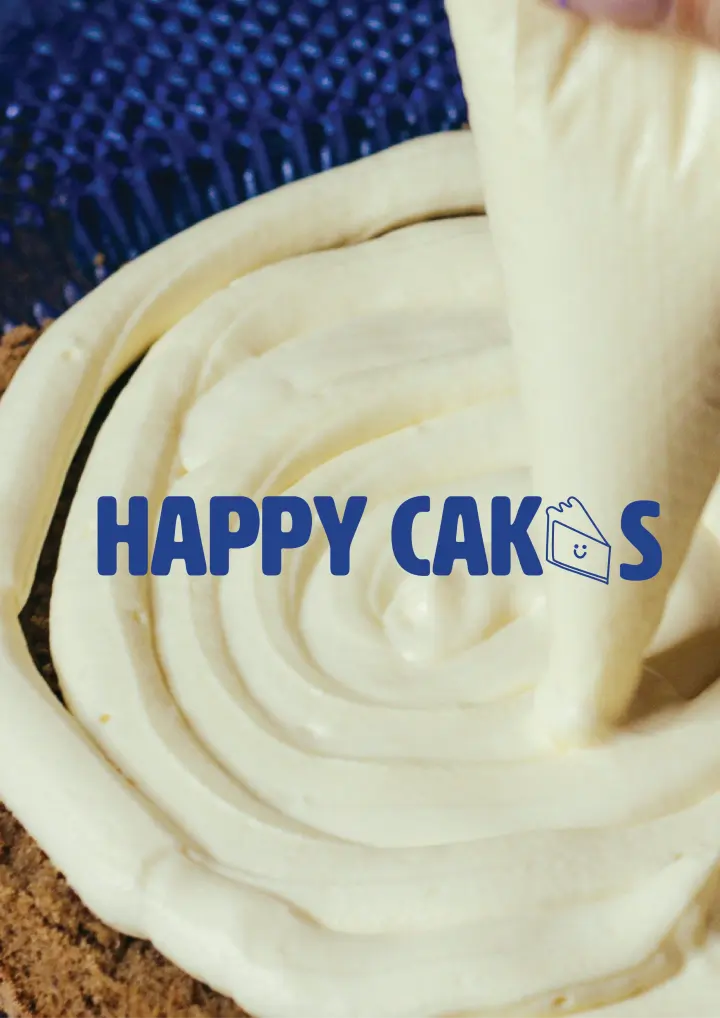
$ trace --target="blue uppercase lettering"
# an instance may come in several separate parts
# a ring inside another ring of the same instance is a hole
[[[286,549],[298,549],[304,547],[309,542],[312,531],[312,511],[305,499],[295,496],[267,496],[262,501],[262,571],[265,576],[280,576],[282,569],[282,552]],[[283,519],[286,513],[290,518],[290,527],[287,531],[283,529]]]
[[[210,571],[212,576],[225,576],[229,573],[231,549],[248,549],[256,542],[260,531],[260,512],[255,502],[244,496],[217,496],[210,499]],[[231,519],[238,517],[239,525],[237,529],[231,529]]]
[[[189,576],[201,576],[207,574],[207,569],[201,534],[194,499],[188,496],[169,496],[164,499],[159,518],[151,569],[153,576],[168,576],[174,561],[181,560],[185,562],[186,571]],[[177,541],[176,534],[178,521],[181,528],[181,538]]]
[[[637,501],[628,505],[622,514],[621,525],[622,533],[629,542],[642,556],[642,561],[637,565],[625,564],[620,565],[620,575],[623,580],[634,582],[643,582],[655,578],[663,567],[663,554],[661,546],[653,534],[647,530],[642,521],[645,517],[660,518],[660,504],[653,501]]]
[[[175,561],[183,561],[188,576],[225,576],[230,572],[231,550],[251,548],[260,538],[262,573],[267,576],[280,576],[283,568],[283,551],[305,548],[312,536],[314,521],[313,506],[328,543],[331,576],[348,576],[351,569],[351,551],[369,501],[365,496],[348,496],[342,513],[333,496],[316,496],[312,503],[293,495],[266,496],[260,505],[244,495],[215,496],[209,499],[209,547],[206,554],[194,499],[189,496],[166,496],[160,510],[150,568],[153,576],[168,576]],[[450,496],[444,502],[433,560],[416,555],[412,530],[419,514],[431,512],[431,497],[419,496],[407,499],[396,510],[391,525],[391,546],[397,564],[406,573],[415,577],[450,576],[458,562],[465,561],[469,577],[509,576],[513,567],[513,548],[522,572],[528,577],[543,576],[543,567],[529,532],[543,501],[539,496],[527,496],[521,500],[515,516],[510,497],[496,496],[491,500],[491,548],[486,544],[490,531],[482,526],[477,499],[469,496]],[[128,499],[127,523],[119,524],[117,498],[110,496],[97,498],[97,548],[98,574],[111,577],[118,573],[118,545],[128,546],[128,571],[131,576],[147,576],[150,547],[148,498],[139,495]],[[640,563],[620,565],[620,579],[633,583],[653,580],[664,566],[661,543],[642,521],[661,517],[660,503],[641,499],[628,505],[621,514],[621,533],[641,557]],[[580,503],[589,529],[569,529],[571,542],[565,552],[580,561],[602,544],[606,568],[610,546]],[[589,564],[581,575],[596,577]]]
[[[488,562],[476,500],[471,497],[450,497],[445,500],[439,531],[432,573],[437,576],[450,576],[457,560],[466,560],[469,576],[483,576],[489,573]],[[462,522],[463,538],[458,538],[459,522]]]
[[[351,547],[367,505],[368,499],[363,496],[352,496],[347,501],[345,511],[341,520],[334,499],[328,496],[317,496],[314,500],[314,504],[327,538],[330,550],[330,571],[332,576],[348,576],[350,571],[350,555]]]
[[[512,510],[510,497],[499,496],[492,499],[491,509],[492,519],[492,566],[493,576],[509,576],[511,571],[512,549],[514,547],[523,572],[528,576],[543,576],[543,568],[528,531],[542,503],[542,499],[536,496],[523,498],[516,516],[512,521]]]
[[[130,497],[128,505],[128,524],[119,524],[117,517],[117,501],[115,497],[107,496],[98,498],[97,513],[97,539],[98,573],[102,576],[115,576],[117,571],[118,545],[124,543],[128,545],[129,572],[130,576],[143,576],[147,574],[149,554],[149,514],[147,498],[138,496]]]
[[[412,531],[416,517],[421,513],[429,513],[431,506],[430,496],[418,496],[403,502],[394,515],[391,531],[391,540],[393,552],[398,565],[407,573],[420,577],[430,576],[431,566],[429,559],[420,559],[414,552]]]

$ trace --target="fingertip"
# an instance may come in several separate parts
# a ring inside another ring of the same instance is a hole
[[[553,6],[567,10],[596,22],[608,22],[623,27],[638,29],[659,29],[665,33],[691,38],[720,48],[720,0],[550,0]]]
[[[555,5],[596,21],[609,21],[626,27],[647,28],[661,25],[667,17],[670,6],[669,0],[554,0]]]

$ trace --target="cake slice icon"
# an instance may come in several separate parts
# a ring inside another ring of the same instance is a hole
[[[557,567],[606,584],[610,582],[611,547],[590,515],[578,498],[572,497],[566,502],[561,502],[557,507],[551,506],[546,509],[547,523],[546,556],[548,563]]]

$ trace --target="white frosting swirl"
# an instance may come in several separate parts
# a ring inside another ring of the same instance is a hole
[[[414,494],[518,497],[529,490],[528,456],[496,264],[477,189],[471,138],[463,134],[427,139],[270,195],[201,225],[125,268],[52,327],[33,351],[0,408],[0,575],[2,591],[0,792],[99,916],[129,933],[149,937],[168,957],[261,1016],[547,1015],[617,1004],[614,1014],[695,1014],[716,1015],[720,973],[712,922],[720,826],[720,687],[711,687],[690,703],[675,690],[672,656],[657,660],[636,721],[601,746],[559,756],[538,743],[531,720],[533,688],[545,668],[547,623],[541,584],[521,577],[416,581],[401,573],[389,550],[389,516],[402,498]],[[371,504],[356,540],[351,576],[331,579],[322,540],[293,555],[281,578],[263,577],[255,550],[237,554],[227,578],[98,576],[95,529],[97,496],[147,494],[156,512],[165,493],[191,494],[201,508],[212,494],[367,494]],[[29,661],[17,621],[63,473],[101,391],[153,340],[158,339],[105,422],[82,478],[65,533],[52,602],[51,645],[71,715],[54,701]],[[720,573],[712,506],[657,640],[658,652],[720,627],[707,596],[708,570]],[[704,686],[706,661],[681,655],[683,677]],[[434,518],[418,529],[420,549],[433,538]]]

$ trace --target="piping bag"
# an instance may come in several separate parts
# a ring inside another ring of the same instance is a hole
[[[490,224],[502,268],[515,354],[531,445],[534,492],[550,507],[578,497],[611,546],[611,573],[608,585],[548,565],[545,571],[550,646],[549,667],[537,686],[537,729],[560,749],[591,743],[624,719],[641,679],[644,655],[662,620],[666,599],[683,563],[720,468],[720,55],[693,43],[585,22],[569,12],[544,6],[537,0],[446,0],[480,160]],[[639,552],[624,538],[621,523],[626,506],[641,499],[659,503],[660,516],[642,523],[660,542],[664,561],[656,578],[640,582],[620,578],[619,565],[639,563]]]

